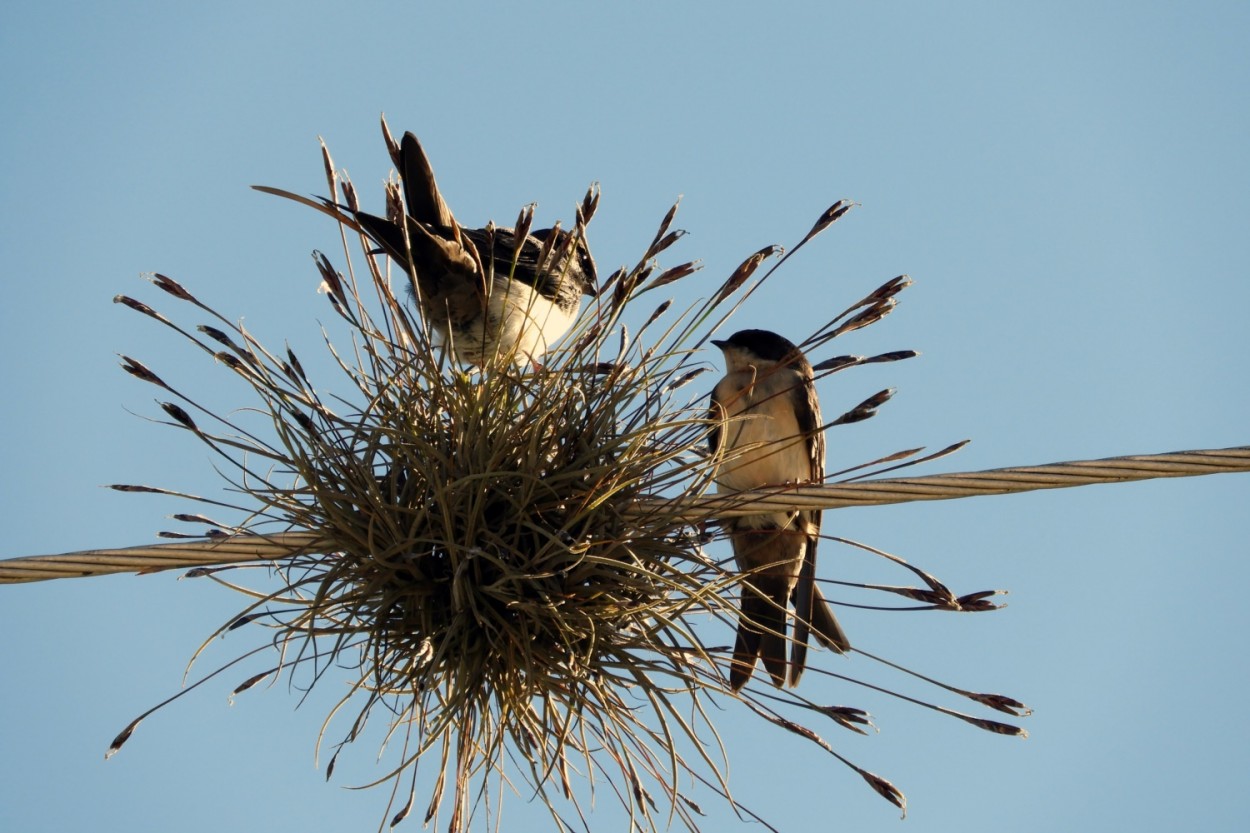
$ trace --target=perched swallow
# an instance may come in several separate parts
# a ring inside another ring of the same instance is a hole
[[[579,309],[582,295],[595,296],[597,285],[596,267],[585,242],[560,229],[535,230],[524,237],[517,252],[516,231],[507,228],[471,229],[458,225],[440,192],[429,161],[414,133],[404,134],[396,160],[406,204],[404,224],[358,211],[355,216],[362,230],[410,277],[412,294],[426,319],[456,359],[479,367],[498,356],[517,362],[536,359],[571,326]]]
[[[725,357],[726,373],[712,391],[711,418],[721,421],[708,438],[714,455],[723,445],[725,456],[715,477],[720,492],[743,491],[774,485],[823,482],[825,446],[812,366],[798,347],[783,337],[767,330],[742,330],[726,340],[713,340]],[[815,559],[821,521],[820,510],[778,512],[728,519],[722,524],[730,536],[737,566],[746,575],[729,684],[736,691],[748,682],[760,657],[775,686],[782,687],[787,681],[787,642],[790,646],[789,685],[796,685],[805,667],[808,636],[812,629],[821,643],[838,652],[848,651],[850,644],[815,582]],[[796,622],[793,639],[787,639],[787,610],[793,604]]]

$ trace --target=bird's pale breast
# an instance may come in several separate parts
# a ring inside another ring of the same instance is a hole
[[[515,345],[514,360],[520,363],[542,354],[567,330],[576,314],[576,307],[567,311],[523,282],[498,279],[486,305],[486,316],[479,314],[456,328],[453,336],[457,357],[479,366],[492,357],[497,345]]]
[[[723,444],[727,457],[717,475],[718,491],[735,491],[811,480],[812,462],[806,440],[801,434],[795,415],[792,396],[795,386],[802,382],[792,372],[776,372],[758,381],[750,371],[727,375],[716,388],[716,398],[725,408],[729,420],[723,428]],[[789,515],[784,512],[741,519],[743,526],[788,526]],[[734,450],[749,448],[740,453]]]

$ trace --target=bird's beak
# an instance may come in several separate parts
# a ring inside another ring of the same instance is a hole
[[[711,340],[712,344],[723,351],[728,344],[728,341],[722,340]]]

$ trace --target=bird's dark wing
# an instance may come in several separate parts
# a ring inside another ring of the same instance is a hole
[[[726,412],[718,394],[720,387],[719,383],[712,391],[708,418],[713,422],[713,426],[708,435],[708,444],[711,455],[715,456],[719,449],[722,440],[721,436],[722,424],[725,418]]]
[[[552,229],[537,230],[523,240],[518,252],[515,231],[507,228],[483,229],[460,228],[461,234],[475,247],[485,263],[489,259],[493,261],[495,274],[499,279],[508,277],[532,287],[541,295],[551,300],[563,299],[574,300],[583,293],[585,283],[594,277],[586,274],[579,259],[562,256],[568,240],[567,232],[555,231],[560,236],[545,255],[542,240]]]
[[[403,235],[397,224],[384,218],[362,212],[358,212],[355,216],[362,230],[371,239],[394,261],[407,271],[410,264],[410,258]]]
[[[822,513],[818,510],[799,511],[796,521],[800,529],[805,529],[808,533],[802,564],[792,595],[796,621],[791,653],[790,684],[795,686],[804,670],[815,599],[815,562]],[[804,437],[810,463],[808,478],[812,484],[821,484],[824,478],[825,442],[822,427],[822,419],[811,367],[804,359],[801,366],[794,368],[803,381],[789,391],[800,434]]]
[[[838,622],[828,602],[824,598],[818,585],[813,590],[814,597],[811,624],[812,632],[825,647],[839,653],[845,653],[851,649],[851,643]]]

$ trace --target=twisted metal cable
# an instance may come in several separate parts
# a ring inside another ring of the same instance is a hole
[[[874,480],[818,486],[789,486],[757,491],[705,497],[688,501],[684,517],[691,522],[716,517],[732,517],[789,509],[831,509],[1002,494],[1087,485],[1250,471],[1250,446],[1186,451],[1149,455],[1137,455],[970,472]],[[639,505],[639,509],[665,504],[661,499]]]
[[[125,572],[144,573],[167,569],[220,565],[243,562],[276,560],[304,553],[313,553],[322,549],[322,536],[312,532],[289,532],[272,535],[236,535],[208,541],[195,541],[112,549],[97,549],[53,555],[29,556],[0,561],[0,584],[102,575]]]
[[[1187,451],[1150,455],[1137,455],[1043,465],[816,486],[793,486],[697,498],[653,499],[639,503],[632,512],[641,519],[653,511],[681,506],[684,519],[692,523],[713,518],[733,517],[783,509],[830,509],[1001,494],[1096,484],[1250,471],[1250,446]],[[28,556],[0,561],[0,584],[129,572],[140,572],[281,559],[299,554],[319,552],[328,545],[316,532],[299,531],[267,535],[238,535],[209,541],[81,551],[57,555]]]

